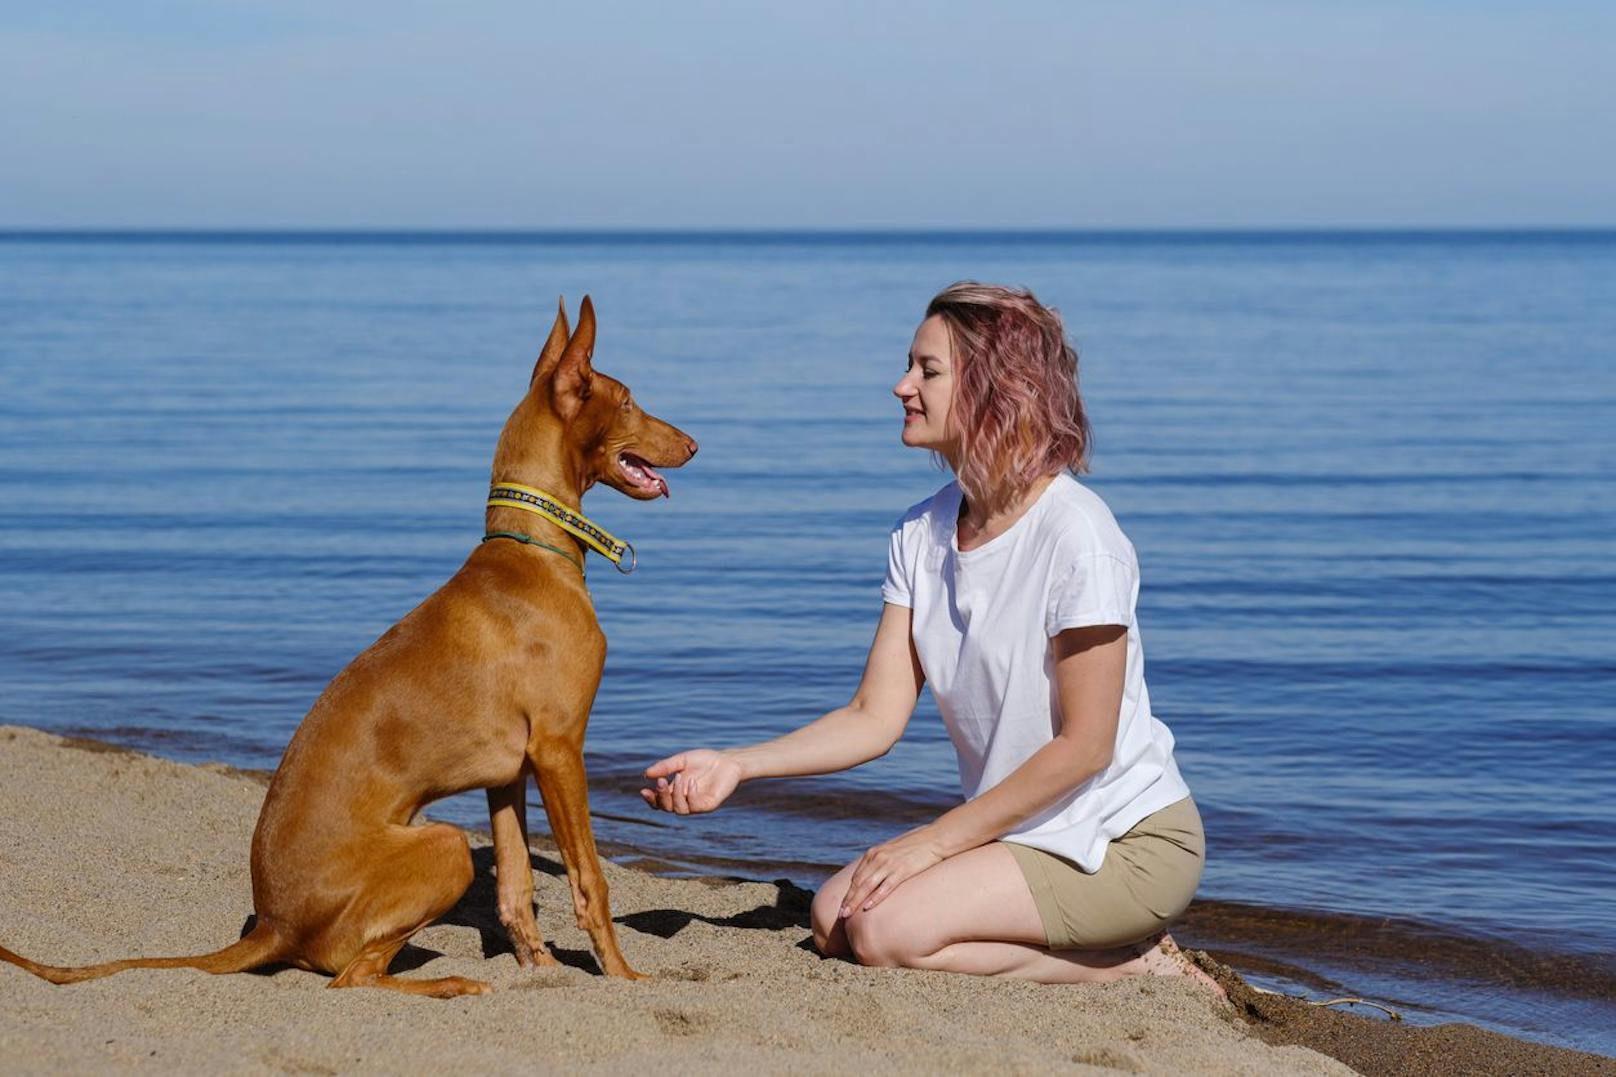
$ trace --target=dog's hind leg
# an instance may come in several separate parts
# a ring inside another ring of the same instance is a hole
[[[336,930],[353,940],[346,948],[349,952],[330,988],[375,987],[440,998],[489,993],[491,985],[457,976],[418,981],[389,975],[386,969],[411,936],[451,909],[460,899],[472,882],[474,870],[465,833],[455,827],[438,822],[424,827],[390,827],[386,840],[393,847],[376,859],[365,885],[366,894],[355,904],[351,923],[335,925]]]
[[[360,987],[372,987],[389,989],[411,994],[439,998],[450,998],[491,993],[492,987],[485,982],[459,977],[446,977],[423,980],[408,979],[387,974],[386,969],[407,940],[402,938],[375,944],[360,953],[329,986],[333,988]]]

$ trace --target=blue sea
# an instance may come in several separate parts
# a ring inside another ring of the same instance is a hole
[[[1140,554],[1147,681],[1209,826],[1209,866],[1183,934],[1275,990],[1374,998],[1418,1022],[1465,1020],[1538,1040],[1616,1054],[1616,233],[724,234],[132,234],[0,235],[0,721],[102,738],[179,759],[270,768],[325,681],[455,570],[480,537],[490,452],[551,321],[557,297],[592,295],[601,319],[596,362],[703,446],[665,501],[641,504],[601,488],[584,509],[638,548],[640,570],[627,578],[592,560],[589,582],[611,651],[587,738],[599,837],[618,860],[813,885],[868,846],[942,812],[959,797],[952,751],[929,698],[892,754],[845,775],[744,787],[722,812],[688,820],[650,814],[636,796],[639,769],[676,749],[740,744],[789,730],[850,697],[878,614],[888,528],[947,478],[899,442],[900,412],[890,393],[929,295],[960,277],[1023,284],[1065,313],[1097,437],[1090,485],[1107,500]],[[443,816],[476,825],[480,796],[440,804]]]

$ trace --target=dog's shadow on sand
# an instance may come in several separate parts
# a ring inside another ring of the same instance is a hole
[[[479,932],[483,957],[487,959],[514,952],[510,939],[499,920],[494,850],[491,846],[471,850],[474,872],[472,882],[458,903],[434,923],[473,928]],[[549,950],[560,963],[598,975],[601,970],[591,951],[559,947],[546,937]],[[441,955],[436,951],[408,943],[391,964],[391,972],[405,972],[421,966]],[[554,877],[565,877],[565,867],[557,860],[530,851],[531,870]]]
[[[713,917],[677,909],[661,909],[647,910],[618,917],[616,921],[636,931],[666,939],[673,937],[694,921],[720,927],[778,931],[792,928],[808,929],[810,925],[809,913],[812,893],[795,886],[786,880],[776,880],[779,895],[774,905],[761,905],[743,912],[723,917]]]
[[[808,929],[812,893],[783,880],[778,880],[779,896],[775,904],[762,906],[726,917],[711,917],[680,909],[654,909],[618,916],[613,921],[633,930],[666,939],[673,937],[695,920],[721,927],[767,930]],[[436,923],[473,928],[479,932],[484,959],[515,953],[508,936],[498,917],[494,851],[491,847],[473,848],[474,879],[458,903]],[[550,951],[560,963],[596,975],[602,972],[591,950],[560,948],[547,938]],[[436,951],[408,943],[390,966],[393,973],[406,972],[420,967],[442,955]],[[531,870],[554,877],[565,878],[565,868],[559,861],[530,851]]]

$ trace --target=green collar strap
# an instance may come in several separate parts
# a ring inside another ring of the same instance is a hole
[[[576,564],[582,573],[584,569],[583,561],[575,554],[562,548],[540,540],[524,533],[504,531],[487,532],[483,537],[482,542],[487,542],[494,539],[509,539],[524,544],[542,548],[561,555]]]

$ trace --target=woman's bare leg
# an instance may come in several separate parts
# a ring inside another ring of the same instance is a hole
[[[1224,990],[1185,956],[1170,935],[1165,933],[1127,947],[1103,951],[1052,951],[1042,947],[996,942],[964,942],[947,946],[932,954],[918,957],[910,967],[1024,979],[1045,983],[1084,983],[1107,982],[1139,975],[1186,976],[1225,995]]]
[[[857,862],[846,866],[820,887],[813,898],[810,915],[814,945],[826,957],[852,957],[852,952],[848,942],[843,919],[839,916],[839,910]]]
[[[1212,981],[1186,960],[1166,934],[1129,947],[1104,951],[1049,951],[1037,908],[1014,857],[997,842],[957,855],[906,881],[879,905],[840,921],[836,915],[852,873],[852,864],[830,879],[815,897],[812,914],[816,946],[832,957],[850,954],[863,965],[920,968],[1057,983],[1105,982],[1137,975],[1190,976],[1215,987]]]

